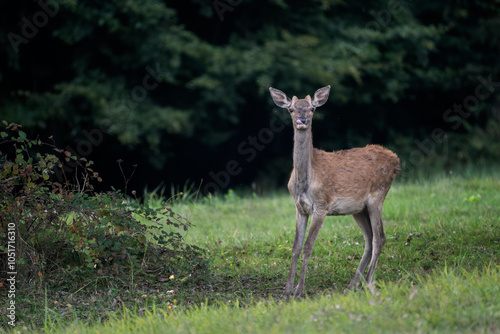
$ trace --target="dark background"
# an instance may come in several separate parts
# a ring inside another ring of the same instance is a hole
[[[268,86],[274,87],[301,98],[326,85],[333,86],[329,101],[316,113],[313,129],[315,146],[327,150],[343,149],[373,143],[384,144],[401,157],[403,170],[399,178],[408,180],[423,170],[444,173],[464,165],[477,163],[494,164],[500,155],[500,3],[496,1],[347,1],[334,0],[298,1],[269,0],[263,1],[218,0],[160,1],[149,0],[107,1],[49,0],[45,1],[2,1],[0,11],[0,119],[21,124],[30,136],[44,139],[53,134],[58,146],[94,161],[104,180],[101,188],[123,187],[124,181],[116,160],[121,159],[127,179],[137,165],[127,190],[143,191],[145,186],[194,184],[205,192],[253,185],[258,192],[285,186],[292,167],[293,131],[287,121],[287,111],[276,108],[269,95]]]

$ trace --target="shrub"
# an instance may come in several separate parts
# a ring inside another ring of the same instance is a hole
[[[194,272],[204,266],[203,251],[197,247],[185,244],[182,233],[192,226],[188,220],[176,214],[169,207],[151,208],[146,204],[129,200],[119,190],[103,193],[94,193],[92,183],[101,181],[99,174],[92,169],[93,162],[74,156],[69,152],[57,148],[52,138],[50,144],[39,139],[29,139],[20,125],[4,123],[5,131],[0,132],[0,195],[3,199],[0,205],[0,247],[2,272],[6,272],[9,229],[15,226],[16,261],[18,278],[24,278],[24,283],[49,281],[58,284],[70,284],[94,275],[102,275],[102,270],[133,269],[160,262],[170,272],[181,270]],[[68,174],[65,168],[66,163],[70,163],[78,173]],[[166,267],[176,265],[175,269]]]

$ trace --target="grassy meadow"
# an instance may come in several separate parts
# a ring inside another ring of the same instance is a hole
[[[154,273],[134,273],[121,279],[130,283],[127,290],[108,288],[102,291],[90,284],[71,296],[48,292],[31,309],[43,322],[42,326],[33,316],[24,315],[24,324],[16,326],[16,330],[34,330],[64,333],[213,333],[224,332],[307,333],[324,332],[347,333],[445,333],[500,333],[500,179],[495,171],[479,176],[451,176],[411,182],[396,182],[387,196],[383,213],[384,227],[387,240],[375,274],[376,286],[355,292],[343,292],[359,263],[364,244],[363,236],[352,217],[327,217],[318,238],[309,264],[305,287],[307,296],[304,300],[281,300],[280,296],[287,278],[295,229],[293,200],[285,192],[264,196],[238,196],[233,190],[224,196],[173,202],[174,211],[183,215],[196,225],[186,234],[186,241],[206,250],[210,270],[203,282],[194,282],[190,276],[159,280]]]

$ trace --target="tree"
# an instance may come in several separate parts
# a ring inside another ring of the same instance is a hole
[[[268,143],[256,142],[254,160],[241,152],[270,122],[280,111],[274,110],[267,91],[271,85],[298,95],[310,94],[318,87],[331,84],[332,96],[324,111],[317,116],[315,144],[326,149],[339,149],[372,142],[392,145],[400,154],[408,156],[420,147],[412,139],[429,137],[433,129],[442,128],[449,138],[468,133],[477,138],[487,127],[495,134],[496,118],[492,112],[499,69],[496,60],[500,45],[496,36],[499,24],[499,10],[488,1],[469,3],[450,3],[391,1],[363,1],[352,4],[337,0],[321,0],[309,2],[272,0],[256,3],[237,1],[116,1],[48,1],[9,4],[9,8],[1,11],[0,91],[2,116],[41,133],[52,134],[80,156],[92,156],[95,161],[108,161],[125,156],[142,164],[146,175],[141,181],[157,182],[161,179],[178,182],[188,179],[210,179],[210,171],[224,170],[229,161],[236,160],[244,171],[230,182],[251,182],[261,169],[284,181],[289,170],[290,141],[284,137],[290,134],[273,132]],[[453,122],[442,119],[445,111],[475,92],[479,75],[487,80],[491,79],[492,95],[473,108],[468,118],[453,113]],[[448,127],[458,121],[462,124],[458,130]],[[467,152],[464,161],[474,158]]]

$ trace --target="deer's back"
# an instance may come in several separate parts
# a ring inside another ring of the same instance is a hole
[[[369,145],[365,147],[332,152],[327,152],[315,149],[312,158],[313,179],[320,179],[325,186],[334,186],[337,191],[342,193],[346,192],[349,193],[351,189],[357,189],[357,186],[363,188],[370,185],[369,191],[373,191],[387,182],[392,183],[399,169],[399,158],[391,151],[379,145]]]

